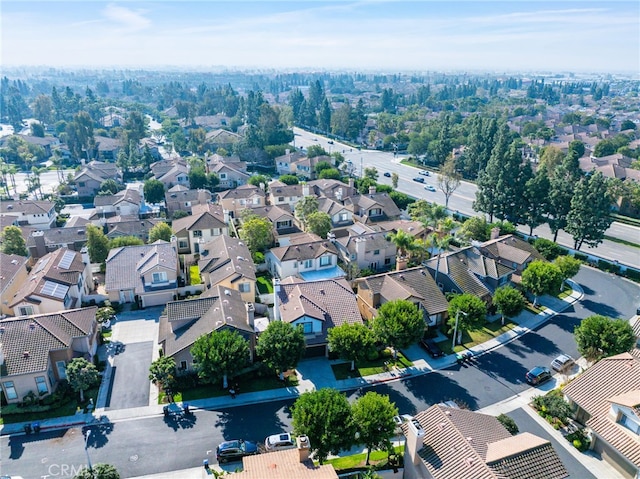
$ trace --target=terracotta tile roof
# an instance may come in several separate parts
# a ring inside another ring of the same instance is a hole
[[[563,390],[564,395],[575,403],[590,416],[585,425],[592,429],[596,435],[613,447],[636,466],[640,468],[640,444],[638,436],[608,416],[612,402],[622,400],[637,404],[640,400],[630,400],[626,395],[640,389],[640,350],[635,349],[630,352],[621,354],[600,360],[567,385]]]
[[[49,351],[70,348],[74,338],[86,336],[91,332],[95,321],[96,307],[91,307],[49,314],[7,319],[0,321],[0,344],[4,358],[1,371],[3,376],[32,373],[46,370],[49,362]]]
[[[300,462],[299,450],[295,449],[289,449],[250,456],[243,458],[243,471],[233,474],[234,477],[240,479],[339,479],[332,465],[327,465],[315,466],[311,460]]]
[[[527,432],[488,444],[486,461],[489,467],[500,476],[508,477],[510,479],[559,479],[567,477],[568,473],[550,442]]]

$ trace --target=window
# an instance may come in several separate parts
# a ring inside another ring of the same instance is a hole
[[[304,261],[304,267],[307,268],[311,268],[313,265],[313,261],[310,259]]]
[[[166,272],[154,272],[152,275],[152,282],[155,283],[162,283],[167,281],[167,276]]]
[[[56,364],[57,371],[58,373],[59,380],[66,379],[66,365],[64,361],[57,361]]]
[[[339,221],[347,221],[348,219],[348,213],[341,213],[339,216]]]
[[[196,237],[202,237],[202,231],[200,230],[194,230],[193,232],[193,236]]]
[[[35,378],[36,386],[37,384],[37,389],[39,394],[47,394],[48,392],[48,388],[45,377],[44,376],[40,376]]]
[[[32,306],[21,306],[17,309],[19,309],[19,315],[21,316],[32,315],[34,314]]]
[[[187,361],[184,361],[184,360],[180,362],[180,369],[185,370],[187,369]]]
[[[188,242],[185,240],[179,240],[178,244],[180,249],[188,248]]]
[[[620,420],[620,424],[624,426],[636,434],[640,434],[640,425],[631,418],[625,414],[623,414]]]
[[[284,197],[278,197],[278,202],[284,202]]]
[[[303,330],[304,334],[312,334],[313,332],[313,323],[309,322],[305,322],[304,324],[303,322]]]
[[[250,283],[240,283],[239,286],[239,291],[242,293],[248,293],[251,291],[251,287]]]
[[[226,180],[227,178],[227,174],[225,173],[220,173],[220,179],[222,180]]]
[[[191,205],[191,201],[186,201],[185,203],[185,207],[190,207]]]
[[[78,182],[78,186],[81,187],[85,187],[85,182]]]
[[[329,256],[322,256],[320,259],[320,266],[327,266],[332,264],[331,257]]]
[[[384,264],[387,265],[391,264],[391,258],[385,258]]]
[[[382,209],[378,208],[375,208],[370,210],[370,216],[378,216],[382,215]]]
[[[375,255],[379,255],[380,254],[380,250],[374,250],[373,254]]]
[[[6,395],[7,400],[13,400],[18,398],[18,397],[13,381],[8,381],[4,382],[4,387]]]
[[[351,254],[351,259],[354,260],[356,259],[356,254],[354,253]]]

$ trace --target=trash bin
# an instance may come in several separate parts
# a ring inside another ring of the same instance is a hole
[[[31,424],[25,424],[23,427],[25,433],[27,434],[31,434],[32,430],[32,428]]]
[[[185,414],[189,414],[190,413],[189,404],[187,403],[183,403],[183,410]]]
[[[34,423],[33,425],[33,429],[35,433],[39,433],[41,429],[41,427],[39,423]]]

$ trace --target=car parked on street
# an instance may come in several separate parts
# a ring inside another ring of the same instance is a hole
[[[436,190],[437,189],[433,186],[431,185],[427,185],[423,188],[428,191],[435,192]]]
[[[423,177],[415,177],[414,176],[413,181],[421,183],[424,183],[425,181]]]
[[[267,452],[273,451],[289,449],[296,448],[295,438],[292,437],[290,433],[282,433],[268,436],[265,440],[265,448]]]
[[[527,372],[525,378],[527,383],[531,385],[536,386],[541,384],[551,379],[552,375],[551,371],[547,368],[542,366],[536,366]]]
[[[427,352],[432,358],[436,358],[444,356],[444,353],[433,339],[427,338],[423,338],[420,340],[420,344]]]
[[[551,363],[551,368],[558,372],[562,372],[572,367],[575,363],[574,359],[570,356],[565,354],[561,354],[554,359]]]
[[[242,460],[241,459],[246,456],[258,454],[258,447],[257,443],[241,439],[237,440],[234,440],[222,442],[216,449],[216,458],[219,464],[220,463]]]

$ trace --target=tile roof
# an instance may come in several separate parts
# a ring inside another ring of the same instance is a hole
[[[249,198],[255,196],[266,197],[265,192],[257,186],[249,184],[245,184],[232,189],[217,193],[220,199],[244,199]]]
[[[388,233],[384,232],[374,232],[365,234],[353,235],[346,237],[336,239],[343,247],[351,253],[356,253],[357,249],[356,243],[363,241],[365,242],[365,254],[377,250],[385,250],[389,249],[392,255],[396,255],[396,248],[394,244],[387,239]]]
[[[269,183],[268,190],[270,195],[276,197],[282,196],[285,197],[303,197],[302,186],[304,186],[300,184],[292,185],[287,185],[277,180],[275,180]]]
[[[52,228],[48,230],[42,230],[43,235],[46,245],[51,246],[64,244],[65,245],[73,243],[83,243],[87,242],[85,225],[89,222],[79,217],[74,217],[75,219],[76,226],[67,226],[69,222],[62,228]],[[35,241],[33,235],[30,235],[27,240],[27,246],[35,246]],[[77,224],[79,223],[84,223],[81,225]]]
[[[317,466],[310,460],[300,462],[300,452],[296,449],[290,449],[249,456],[243,458],[243,471],[235,473],[233,476],[239,479],[338,479],[338,476],[332,465],[328,464]]]
[[[4,290],[13,279],[20,269],[24,268],[29,258],[13,254],[10,255],[0,252],[0,292]]]
[[[629,352],[602,359],[588,369],[572,381],[563,389],[563,394],[589,414],[590,418],[586,421],[586,425],[635,465],[640,469],[640,443],[637,435],[616,422],[609,417],[611,403],[622,400],[639,403],[640,395],[634,400],[629,400],[627,394],[640,390],[640,352],[637,348]]]
[[[335,246],[328,240],[320,240],[320,241],[277,247],[270,249],[271,253],[281,262],[294,260],[299,261],[303,261],[309,259],[314,259],[328,253],[337,256],[337,251]]]
[[[85,336],[91,333],[95,321],[96,307],[90,307],[61,312],[53,314],[48,314],[6,319],[0,321],[0,345],[4,358],[2,369],[2,376],[23,374],[46,371],[49,360],[49,352],[53,350],[65,349],[71,347],[73,338]]]
[[[443,274],[448,276],[451,281],[455,283],[461,293],[470,293],[482,298],[490,295],[489,289],[469,269],[468,261],[465,250],[462,250],[457,252],[445,253],[441,255],[438,267],[438,258],[436,257],[430,259],[424,263],[429,269],[434,276],[437,268],[438,268],[438,274]]]
[[[362,217],[365,223],[374,220],[384,220],[395,219],[399,217],[401,212],[395,203],[387,193],[373,193],[364,195],[355,195],[350,197],[345,200],[345,205],[356,215]],[[379,217],[377,216],[373,218],[366,215],[367,210],[378,207],[382,209],[383,215]]]
[[[255,272],[255,266],[249,249],[241,240],[224,235],[220,235],[200,247],[200,258],[198,265],[201,273],[209,273],[209,280],[211,285],[216,285],[225,279],[231,277],[231,281],[235,281],[244,277],[245,278],[255,281],[256,277]]]
[[[192,214],[190,215],[173,221],[172,227],[175,232],[179,232],[183,230],[199,230],[217,228],[224,228],[227,226],[224,220],[224,215],[220,206],[216,205],[205,204],[203,205],[192,205]]]
[[[426,233],[424,225],[418,221],[399,219],[401,220],[395,220],[378,222],[369,226],[378,231],[396,232],[401,230],[415,237],[423,236]]]
[[[568,473],[550,442],[527,432],[489,444],[486,463],[500,477],[506,477],[510,479],[559,479],[567,477]]]
[[[485,255],[491,258],[511,263],[523,264],[530,260],[544,260],[544,257],[530,244],[513,235],[507,235],[482,243],[479,247],[480,251]]]
[[[160,219],[154,218],[152,219],[137,219],[128,221],[108,222],[108,231],[107,236],[110,238],[117,236],[148,236],[149,231],[158,223],[163,221]]]
[[[253,208],[250,208],[251,213],[256,214],[256,215],[269,220],[274,224],[278,221],[290,221],[294,222],[295,218],[294,214],[289,209],[288,205],[270,205],[266,206],[262,206]]]
[[[0,201],[0,214],[10,214],[21,213],[25,215],[42,214],[49,214],[54,207],[53,202],[47,201],[42,201],[22,200],[16,201],[8,200]]]

